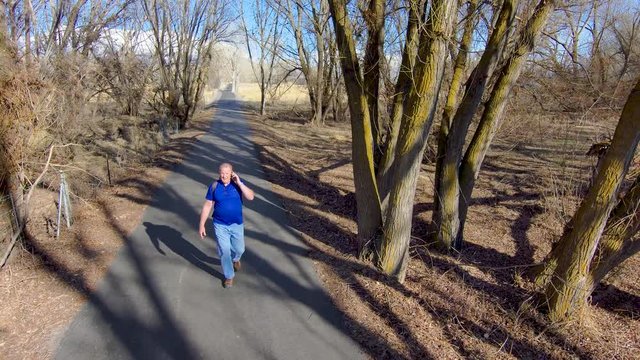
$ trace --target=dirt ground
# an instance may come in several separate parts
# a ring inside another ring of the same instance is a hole
[[[599,130],[591,127],[576,142],[559,141],[575,124],[558,124],[563,129],[540,126],[536,132],[528,131],[528,124],[515,121],[505,126],[488,157],[476,189],[466,229],[467,246],[457,257],[433,251],[428,243],[432,201],[433,167],[426,163],[420,176],[415,209],[412,249],[407,281],[402,285],[389,280],[355,257],[355,204],[350,156],[350,132],[347,124],[333,124],[317,129],[278,113],[270,119],[249,119],[265,170],[290,215],[291,223],[314,250],[310,255],[325,286],[344,316],[351,333],[373,359],[483,359],[487,358],[554,359],[637,359],[640,348],[640,258],[634,257],[594,294],[590,315],[585,321],[562,328],[549,326],[538,312],[520,304],[530,302],[532,295],[519,275],[531,264],[541,260],[575,207],[575,186],[582,181],[590,160],[580,160],[587,142],[611,129],[610,124]],[[15,250],[10,262],[0,273],[0,359],[49,359],[67,325],[106,271],[128,233],[136,227],[155,187],[162,183],[173,163],[178,163],[207,125],[213,110],[203,112],[189,130],[180,134],[155,156],[153,163],[126,166],[112,187],[103,187],[90,199],[75,202],[75,224],[56,240],[54,225],[56,194],[42,189],[29,229],[34,239]]]
[[[55,238],[56,228],[57,192],[42,188],[34,196],[28,229],[32,239],[16,246],[8,263],[0,272],[0,359],[46,359],[52,356],[64,331],[91,291],[95,289],[129,233],[137,226],[155,188],[163,182],[173,165],[180,162],[189,149],[206,130],[213,116],[213,108],[199,113],[188,129],[173,136],[167,145],[154,154],[151,162],[130,160],[124,164],[110,164],[113,177],[113,186],[103,186],[94,190],[93,196],[86,198],[72,197],[74,222],[71,228],[62,227],[59,238]],[[148,160],[149,154],[143,154],[142,159]]]
[[[581,322],[562,327],[549,326],[543,315],[529,306],[534,296],[521,275],[532,264],[541,261],[575,209],[580,185],[588,176],[592,160],[584,156],[590,145],[612,129],[613,122],[587,126],[572,119],[545,126],[517,119],[505,125],[488,156],[476,188],[465,232],[467,243],[461,254],[453,256],[436,252],[428,243],[432,207],[433,165],[425,164],[419,179],[415,209],[411,258],[406,282],[402,284],[387,279],[356,257],[354,188],[350,158],[350,131],[347,123],[320,128],[311,127],[283,113],[265,119],[253,118],[251,122],[266,172],[289,213],[292,224],[314,250],[311,254],[321,278],[337,306],[343,311],[352,334],[374,359],[494,359],[633,359],[640,355],[640,256],[632,258],[594,294],[588,318]],[[586,128],[578,138],[566,140],[566,134],[574,134],[581,126]]]

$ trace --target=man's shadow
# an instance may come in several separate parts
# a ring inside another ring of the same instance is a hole
[[[144,222],[143,224],[152,243],[160,254],[167,255],[161,247],[161,243],[168,247],[173,252],[187,260],[198,268],[221,280],[224,279],[222,274],[212,268],[211,265],[219,265],[219,260],[215,258],[208,256],[199,249],[184,238],[180,232],[168,226],[162,225],[158,225],[148,222]]]

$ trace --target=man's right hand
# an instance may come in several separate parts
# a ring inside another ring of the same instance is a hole
[[[205,238],[207,234],[206,233],[205,226],[203,226],[201,225],[199,229],[199,233],[201,237],[201,239],[204,239]]]

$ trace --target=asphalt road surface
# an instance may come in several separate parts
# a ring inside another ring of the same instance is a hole
[[[56,359],[358,359],[365,357],[362,351],[346,332],[341,315],[334,307],[323,289],[309,259],[305,257],[307,249],[294,230],[289,227],[286,216],[263,173],[240,107],[231,93],[225,91],[215,105],[217,110],[209,132],[201,137],[183,163],[176,167],[145,212],[142,222],[127,240],[95,294],[91,295],[64,335],[55,355]],[[246,251],[242,260],[243,269],[236,274],[233,288],[225,289],[221,284],[223,278],[209,220],[207,240],[202,241],[198,234],[199,214],[208,185],[217,178],[218,164],[228,160],[246,184],[256,192],[255,201],[244,201]]]

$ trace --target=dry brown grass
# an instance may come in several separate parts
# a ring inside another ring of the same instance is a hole
[[[297,85],[289,86],[287,83],[279,87],[276,95],[267,99],[269,104],[286,105],[290,107],[308,107],[308,98],[306,86],[302,85]],[[260,102],[260,89],[258,83],[240,83],[237,90],[237,94],[240,99],[248,103],[259,104]]]
[[[534,296],[519,275],[531,265],[541,260],[560,233],[567,218],[573,211],[583,185],[589,178],[592,160],[583,156],[591,143],[591,134],[603,133],[600,128],[571,119],[529,119],[521,114],[517,124],[507,123],[489,154],[475,190],[466,230],[466,246],[461,254],[453,256],[434,251],[428,245],[432,205],[433,167],[425,164],[419,179],[415,210],[411,258],[406,283],[399,284],[382,276],[368,264],[355,259],[355,210],[348,124],[336,124],[323,128],[315,128],[282,119],[253,119],[254,138],[259,146],[264,167],[277,192],[282,198],[293,225],[314,250],[310,255],[316,264],[321,278],[336,304],[343,312],[353,335],[373,359],[521,358],[530,359],[555,358],[629,359],[636,357],[640,348],[639,279],[640,261],[637,256],[626,263],[618,276],[596,291],[588,320],[565,328],[550,326],[538,311],[521,304],[530,304]],[[570,145],[562,136],[574,134],[577,124],[586,128],[585,132]],[[615,124],[610,122],[599,125],[609,129]]]

